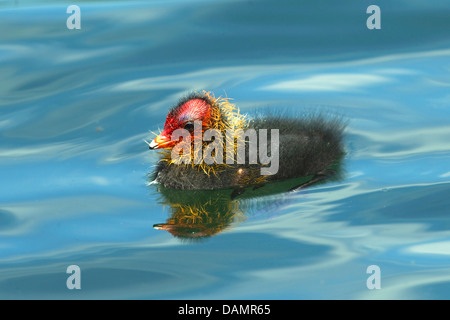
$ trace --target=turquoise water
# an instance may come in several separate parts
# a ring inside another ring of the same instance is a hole
[[[450,299],[450,8],[447,1],[311,1],[175,1],[136,2],[76,1],[81,10],[81,30],[69,30],[66,26],[68,4],[57,1],[0,1],[0,298],[5,299],[110,299]],[[259,198],[246,204],[238,203],[226,223],[202,241],[186,241],[153,226],[170,220],[171,208],[154,185],[147,186],[147,175],[157,160],[156,152],[149,151],[143,140],[162,127],[169,107],[191,90],[207,90],[229,98],[246,113],[261,107],[275,110],[284,107],[324,110],[348,118],[343,179],[282,196]],[[366,29],[366,8],[373,3],[381,8],[381,30]],[[66,267],[75,264],[81,268],[81,290],[68,290]],[[368,290],[366,268],[376,264],[381,269],[381,290]]]

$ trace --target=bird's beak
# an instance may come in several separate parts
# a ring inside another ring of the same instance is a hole
[[[168,146],[172,141],[167,137],[162,135],[158,135],[156,138],[149,143],[148,142],[149,148],[150,149],[154,149],[167,148]]]
[[[154,224],[153,227],[154,229],[159,230],[166,230],[168,229],[166,225],[167,224],[162,223],[160,224]]]

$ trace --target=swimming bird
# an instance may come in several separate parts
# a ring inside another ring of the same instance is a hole
[[[147,143],[150,149],[162,149],[161,156],[151,177],[152,180],[169,189],[200,190],[234,189],[233,197],[239,195],[248,187],[256,189],[272,182],[295,178],[310,176],[309,181],[291,189],[296,189],[305,187],[332,176],[335,172],[331,167],[345,155],[343,144],[344,121],[338,117],[329,118],[323,115],[301,117],[259,113],[252,117],[240,113],[239,109],[228,98],[216,97],[211,93],[203,91],[192,93],[180,99],[178,103],[169,110],[162,132],[151,141]]]

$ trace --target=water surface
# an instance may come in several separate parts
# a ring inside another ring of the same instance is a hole
[[[106,298],[178,299],[448,299],[450,290],[450,107],[450,24],[450,9],[446,1],[380,1],[382,30],[367,30],[366,25],[368,1],[311,2],[303,1],[142,1],[78,1],[82,19],[80,31],[66,29],[67,5],[56,1],[0,1],[0,299]],[[143,143],[162,127],[169,107],[191,90],[207,90],[231,98],[246,113],[261,107],[277,110],[286,107],[330,112],[349,118],[345,143],[344,178],[298,192],[241,207],[223,229],[202,241],[183,241],[166,231],[152,228],[170,219],[170,207],[163,205],[157,188],[147,185],[147,176],[158,159]],[[82,290],[68,290],[66,268],[74,263],[82,269]],[[381,270],[381,290],[368,290],[366,267],[377,264]]]

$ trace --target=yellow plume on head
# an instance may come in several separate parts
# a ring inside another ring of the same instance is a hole
[[[210,129],[216,129],[225,135],[228,130],[234,132],[240,129],[243,130],[248,126],[248,120],[246,116],[241,114],[239,110],[235,105],[231,103],[229,98],[225,97],[220,97],[216,98],[213,93],[204,91],[200,95],[204,97],[211,105],[210,116],[208,122],[203,124],[204,126],[202,131]],[[201,150],[196,150],[191,144],[191,154],[183,154],[181,147],[179,156],[176,160],[172,159],[171,152],[164,152],[161,160],[166,161],[171,165],[184,165],[194,167],[208,175],[222,171],[227,164],[221,163],[215,163],[211,165],[206,164],[203,160],[198,164],[194,163],[193,159],[202,158],[202,157],[195,152],[203,152],[203,150],[210,142],[202,141],[202,146]],[[233,142],[234,147],[233,154],[236,154],[237,142]],[[179,160],[188,160],[192,160],[184,162]],[[225,146],[225,138],[223,141]]]

